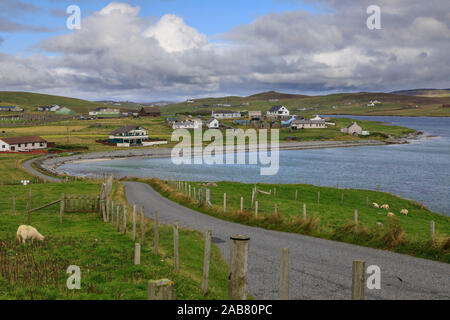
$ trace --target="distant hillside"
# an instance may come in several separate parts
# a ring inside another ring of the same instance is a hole
[[[102,104],[79,99],[57,96],[25,92],[16,92],[0,91],[0,105],[16,105],[23,108],[28,111],[34,111],[36,106],[44,106],[55,104],[68,108],[80,113],[87,112],[101,106]]]
[[[239,111],[252,110],[260,110],[264,112],[268,110],[275,105],[285,105],[292,113],[300,114],[304,116],[308,116],[316,114],[327,114],[372,115],[376,116],[387,115],[410,116],[450,116],[450,109],[441,108],[443,104],[450,104],[450,96],[417,96],[388,93],[365,92],[355,93],[344,93],[316,96],[310,96],[293,94],[279,93],[272,91],[245,97],[220,97],[199,99],[189,102],[185,102],[169,105],[162,110],[164,115],[174,115],[178,113],[201,114],[207,115],[213,110],[223,109]],[[376,100],[382,102],[374,107],[368,107],[369,102]]]
[[[248,95],[247,99],[252,100],[272,100],[276,99],[280,100],[293,99],[300,99],[309,97],[305,95],[292,94],[280,93],[273,91],[268,91],[270,92],[266,92],[249,96]]]
[[[450,95],[450,89],[415,89],[411,90],[404,90],[391,92],[394,94],[397,94],[409,96],[415,96],[436,97],[449,97]]]

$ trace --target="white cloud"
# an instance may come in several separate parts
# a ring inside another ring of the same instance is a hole
[[[166,14],[156,23],[143,32],[143,36],[147,38],[152,38],[156,39],[161,47],[169,53],[176,52],[181,52],[196,48],[201,48],[208,45],[208,41],[205,35],[200,34],[197,30],[185,24],[182,18],[172,14]]]

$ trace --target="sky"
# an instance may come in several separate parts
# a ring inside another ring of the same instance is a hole
[[[247,95],[270,90],[285,92],[318,95],[339,92],[384,91],[419,88],[450,88],[450,1],[444,0],[316,0],[240,0],[124,0],[115,2],[99,0],[0,0],[0,90],[28,91],[76,97],[93,100],[107,99],[141,101],[171,100],[177,101],[189,98],[230,95]],[[70,15],[66,11],[71,4],[79,6],[81,14],[80,30],[69,30],[65,24]],[[372,15],[366,9],[375,3],[380,9],[381,29],[368,29],[366,21]]]

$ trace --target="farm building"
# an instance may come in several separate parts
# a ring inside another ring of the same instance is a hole
[[[68,108],[64,107],[61,108],[56,111],[55,110],[55,114],[64,115],[71,115],[76,114],[76,112]]]
[[[290,126],[292,130],[303,129],[320,129],[327,128],[326,121],[319,116],[317,116],[309,120],[296,120],[292,121]]]
[[[95,116],[100,117],[104,115],[109,116],[119,116],[120,114],[120,109],[110,108],[98,108],[93,111],[90,111],[89,114],[91,116]]]
[[[220,125],[219,121],[217,119],[213,118],[212,118],[207,121],[206,122],[206,126],[210,129],[218,129]]]
[[[47,141],[42,138],[38,136],[24,136],[22,137],[0,138],[0,151],[3,152],[10,151],[14,152],[29,151],[41,149],[47,149]]]
[[[250,120],[235,120],[234,119],[233,124],[238,125],[246,126],[250,125]]]
[[[0,112],[19,112],[23,111],[23,109],[16,106],[0,106]]]
[[[228,119],[239,118],[241,117],[241,113],[236,111],[220,110],[222,111],[212,111],[212,117],[218,119]]]
[[[340,129],[341,132],[344,133],[352,135],[362,135],[366,136],[371,134],[369,133],[371,132],[365,131],[355,122],[353,122],[353,123],[346,127]]]
[[[174,130],[179,129],[198,129],[202,127],[202,122],[197,121],[185,120],[187,121],[175,122],[173,123],[172,127]]]
[[[287,117],[290,115],[290,111],[284,106],[274,106],[268,111],[267,112],[267,117],[277,117],[275,118],[282,117]]]
[[[262,118],[262,112],[260,111],[248,111],[248,116],[250,120],[261,120]]]
[[[142,117],[159,117],[161,116],[161,112],[159,108],[157,107],[144,107],[140,110],[139,115]]]

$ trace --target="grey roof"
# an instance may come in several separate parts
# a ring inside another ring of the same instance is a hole
[[[353,122],[353,123],[349,125],[346,127],[344,128],[348,128],[347,129],[354,125],[355,123],[358,127],[362,128],[355,122]]]
[[[139,126],[132,125],[128,125],[119,128],[110,133],[112,135],[120,134],[129,132],[133,130],[140,129],[142,128]]]
[[[325,124],[325,120],[295,120],[290,124]]]
[[[206,124],[210,124],[210,123],[215,120],[219,121],[217,120],[218,119],[212,118],[208,120],[207,119]]]
[[[271,112],[276,112],[278,111],[283,107],[285,106],[274,106],[268,111]]]
[[[221,110],[217,110],[219,111],[213,111],[213,113],[225,113],[227,114],[240,113],[239,111]]]

